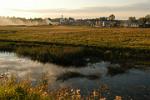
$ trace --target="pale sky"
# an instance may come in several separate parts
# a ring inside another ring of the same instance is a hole
[[[114,14],[115,14],[117,18],[121,18],[124,19],[130,16],[135,16],[139,17],[144,16],[147,14],[150,14],[150,0],[1,0],[0,3],[0,16],[13,16],[30,18],[39,17],[44,17],[42,18],[48,17],[52,18],[56,17],[60,17],[62,14],[66,17],[84,18],[94,18],[102,16],[108,16],[113,13]]]

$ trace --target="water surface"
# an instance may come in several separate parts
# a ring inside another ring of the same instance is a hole
[[[34,84],[45,75],[47,77],[50,89],[55,89],[67,87],[74,88],[79,88],[82,90],[82,94],[84,95],[89,94],[91,90],[97,89],[104,85],[105,85],[109,88],[108,92],[103,94],[104,95],[110,99],[117,95],[123,96],[123,98],[127,99],[132,98],[136,100],[146,100],[150,99],[150,68],[148,67],[143,67],[142,65],[136,67],[127,67],[122,69],[123,65],[122,65],[119,63],[112,63],[109,61],[103,61],[102,59],[98,59],[94,57],[92,56],[88,56],[84,57],[83,56],[84,60],[80,57],[79,60],[83,61],[85,61],[84,64],[80,63],[76,64],[79,66],[77,66],[72,64],[78,62],[74,56],[73,63],[65,64],[59,63],[55,63],[54,59],[49,61],[50,62],[44,62],[44,63],[40,60],[33,59],[33,57],[25,56],[25,54],[21,55],[21,53],[11,52],[0,52],[0,73],[3,74],[3,73],[14,74],[19,78],[17,79],[28,79],[32,80],[33,84]],[[93,63],[93,57],[95,60]],[[67,63],[67,58],[66,61]],[[129,65],[132,66],[134,65]]]

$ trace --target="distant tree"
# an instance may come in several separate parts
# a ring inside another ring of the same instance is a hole
[[[146,18],[150,18],[150,15],[149,14],[144,17]]]
[[[129,19],[128,20],[132,22],[136,21],[136,17],[129,17]]]
[[[71,23],[75,22],[75,19],[71,17],[67,18],[69,19],[69,23]]]
[[[143,17],[140,17],[142,18],[138,18],[140,19],[138,20],[140,24],[141,27],[147,27],[146,22],[147,24],[147,18]]]
[[[143,24],[147,23],[145,22],[150,22],[150,15],[147,15],[144,17],[139,18],[139,22]]]
[[[107,17],[100,17],[100,21],[106,21],[107,19]]]
[[[140,23],[144,24],[145,22],[146,24],[146,18],[144,17],[140,17],[142,18],[139,18]]]
[[[146,15],[145,17],[147,22],[150,22],[150,15]]]
[[[110,20],[115,20],[115,16],[116,15],[112,14],[107,18]]]
[[[41,18],[35,18],[32,20],[37,21],[43,21],[43,19]]]
[[[69,16],[69,20],[76,20],[74,18],[70,17]]]

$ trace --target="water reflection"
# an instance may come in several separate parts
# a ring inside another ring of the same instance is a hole
[[[106,62],[102,62],[95,64],[88,64],[87,67],[83,67],[79,68],[71,67],[68,68],[60,66],[53,64],[49,64],[51,63],[44,64],[30,60],[31,59],[17,57],[17,55],[13,53],[0,53],[0,65],[1,63],[0,69],[0,73],[5,73],[9,72],[9,74],[15,74],[18,78],[19,79],[28,79],[32,80],[33,83],[35,83],[39,81],[43,78],[43,74],[48,80],[49,85],[50,83],[50,89],[56,89],[66,87],[80,88],[80,86],[83,90],[82,82],[86,82],[86,84],[84,87],[84,88],[88,87],[93,88],[94,84],[99,84],[99,81],[102,74],[104,75],[107,71],[106,67],[111,63]]]
[[[103,72],[105,72],[106,69],[104,68],[95,67],[94,63],[93,65],[89,64],[87,67],[75,68],[76,67],[64,68],[64,67],[53,64],[47,63],[48,64],[44,64],[30,60],[31,59],[21,57],[17,57],[17,55],[13,53],[0,53],[0,65],[1,63],[0,70],[1,68],[0,72],[6,72],[8,71],[15,74],[16,72],[19,77],[23,77],[27,75],[31,75],[36,76],[40,75],[44,73],[48,73],[48,76],[51,77],[56,77],[64,75],[69,72],[68,77],[70,74],[70,77],[75,78],[71,76],[73,75],[74,76],[78,75],[84,77],[91,77],[92,80],[92,75],[93,77],[95,73],[100,74],[101,70]],[[106,62],[102,62],[98,64],[99,66],[104,67],[109,65],[110,64]],[[96,75],[95,76],[96,78]],[[98,79],[98,76],[97,77]]]
[[[150,55],[148,55],[150,52],[149,50],[141,50],[127,49],[121,48],[123,49],[117,48],[102,48],[84,47],[65,46],[53,45],[24,45],[26,44],[13,45],[11,42],[11,45],[5,46],[0,46],[0,51],[4,51],[13,52],[18,56],[21,57],[25,57],[31,59],[31,60],[40,62],[44,64],[47,63],[51,63],[65,67],[83,67],[90,63],[96,63],[102,61],[106,61],[117,64],[122,64],[123,66],[133,66],[131,67],[129,68],[135,67],[133,65],[138,63],[139,64],[150,64],[148,63],[150,60]]]
[[[64,73],[58,76],[57,79],[58,80],[62,80],[63,82],[73,78],[86,78],[90,80],[94,80],[99,78],[101,76],[97,75],[92,74],[94,75],[85,75],[78,72],[67,72],[65,73]]]
[[[107,84],[110,90],[108,96],[112,96],[121,95],[127,98],[130,96],[135,99],[140,98],[148,98],[150,91],[150,69],[145,65],[138,65],[134,63],[139,60],[138,59],[143,57],[143,56],[136,59],[131,55],[131,57],[125,53],[129,51],[127,51],[121,55],[117,53],[117,49],[112,55],[112,52],[104,49],[89,48],[81,47],[72,47],[64,46],[66,47],[58,46],[29,46],[31,47],[26,46],[22,47],[17,46],[10,47],[6,47],[1,49],[0,58],[0,73],[15,74],[20,79],[30,79],[34,84],[44,77],[47,78],[49,85],[49,89],[56,89],[66,87],[76,88],[80,88],[83,90],[83,94],[86,94],[87,92],[100,87],[103,84]],[[145,59],[147,58],[142,58]]]

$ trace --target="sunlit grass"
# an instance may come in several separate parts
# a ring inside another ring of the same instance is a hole
[[[100,28],[80,27],[58,26],[48,26],[28,27],[24,27],[7,26],[3,27],[0,27],[0,49],[4,49],[4,51],[11,51],[15,52],[19,55],[31,56],[33,60],[45,61],[44,57],[49,57],[51,62],[60,61],[68,63],[74,64],[73,60],[77,61],[76,59],[80,57],[81,58],[88,54],[94,55],[98,55],[105,60],[110,60],[110,61],[114,60],[130,61],[130,59],[135,59],[136,63],[143,65],[149,65],[149,55],[148,55],[150,47],[150,29],[134,28]],[[73,89],[69,88],[61,89],[55,91],[51,91],[48,89],[48,85],[45,80],[40,83],[36,86],[32,86],[31,82],[28,80],[17,82],[15,78],[8,79],[1,77],[0,81],[0,99],[5,100],[11,100],[9,99],[16,100],[82,100],[83,98],[80,92],[80,89]],[[49,44],[45,46],[47,47],[42,47],[39,43],[46,44],[44,43],[60,44],[67,45],[65,44],[74,45],[87,46],[91,46],[102,47],[99,49],[94,48],[95,51],[81,48],[79,47],[73,49],[69,47],[66,48],[54,46],[52,49]],[[108,86],[104,86],[104,88],[100,89],[93,90],[89,96],[85,97],[88,100],[94,100],[94,98],[105,100],[106,98],[101,95],[102,90]],[[112,67],[109,67],[111,73],[115,72],[116,74],[121,73],[127,70],[129,68],[123,68],[119,67],[120,69]],[[79,75],[77,76],[86,77],[77,73],[69,73],[64,75],[74,77],[74,75]],[[116,96],[116,100],[121,100],[121,96]],[[20,47],[25,44],[28,47]],[[148,60],[143,63],[141,60]],[[36,48],[32,47],[32,45],[36,45]]]
[[[37,42],[55,43],[62,44],[82,45],[85,46],[95,46],[99,47],[103,46],[110,47],[121,47],[140,48],[150,48],[150,29],[138,28],[95,28],[87,27],[59,26],[48,26],[28,27],[22,27],[7,26],[3,27],[0,27],[0,40],[18,41]]]
[[[106,97],[103,96],[102,93],[107,91],[109,90],[107,86],[108,85],[103,85],[98,89],[94,89],[96,90],[91,91],[90,95],[86,95],[86,96],[81,95],[81,92],[83,92],[79,89],[66,88],[62,88],[57,90],[49,90],[47,80],[43,79],[41,79],[41,80],[36,86],[32,86],[32,82],[28,80],[16,81],[18,80],[14,77],[7,78],[9,77],[5,76],[3,76],[5,77],[1,77],[0,82],[0,99],[3,100],[106,100]],[[123,100],[120,98],[122,98],[121,96],[117,96],[113,98],[117,98],[114,100]]]

